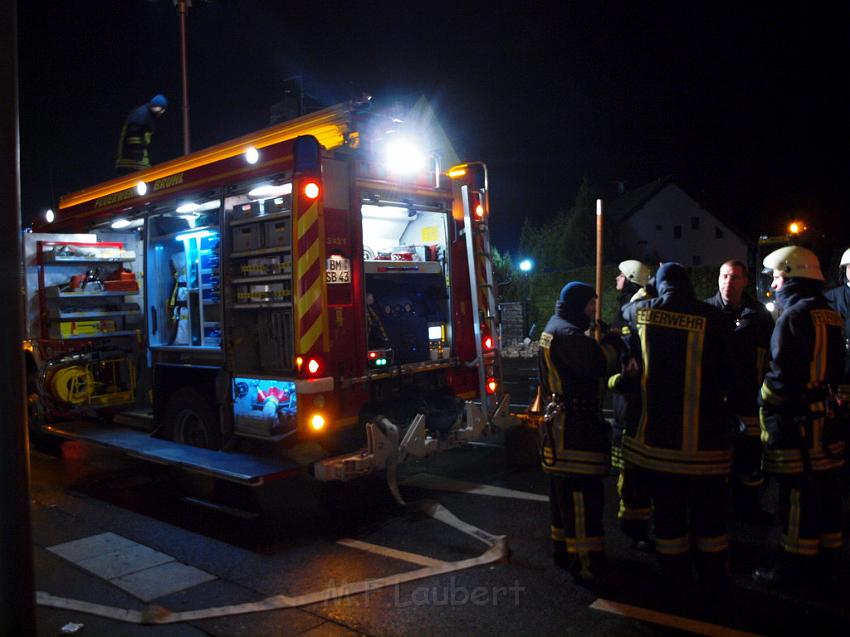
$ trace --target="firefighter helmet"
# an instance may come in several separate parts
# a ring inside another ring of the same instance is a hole
[[[850,248],[847,248],[842,255],[839,265],[840,269],[850,264]]]
[[[650,277],[650,270],[647,265],[637,260],[627,260],[619,263],[619,271],[630,281],[635,283],[641,287],[645,287]]]
[[[766,272],[781,271],[789,278],[803,278],[824,281],[824,279],[817,256],[811,250],[798,246],[787,246],[773,251],[764,258],[763,263]]]

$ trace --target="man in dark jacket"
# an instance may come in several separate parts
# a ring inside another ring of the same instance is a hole
[[[542,442],[542,468],[550,477],[551,530],[555,564],[570,570],[577,582],[604,585],[611,580],[605,570],[603,519],[603,477],[609,473],[610,459],[609,427],[601,416],[599,401],[602,380],[619,364],[617,348],[607,344],[603,347],[585,334],[595,313],[596,294],[591,286],[578,282],[569,282],[561,291],[554,315],[548,321],[540,339],[539,362],[540,383],[547,414],[541,426]]]
[[[773,287],[782,310],[771,339],[771,362],[760,392],[764,470],[778,476],[779,494],[779,511],[783,557],[776,566],[755,569],[753,576],[756,581],[769,584],[794,585],[821,582],[837,573],[842,543],[843,520],[838,470],[844,463],[844,434],[829,404],[832,391],[841,379],[844,367],[843,320],[828,304],[822,293],[823,278],[817,256],[805,248],[790,246],[771,252],[762,263],[773,272]],[[819,554],[824,571],[817,571]]]
[[[728,586],[728,537],[726,531],[727,486],[732,457],[728,419],[724,411],[723,398],[730,361],[731,334],[718,309],[697,300],[684,267],[676,263],[665,263],[657,270],[656,281],[659,298],[638,302],[634,314],[636,347],[642,354],[642,404],[641,415],[634,429],[626,432],[623,443],[624,459],[641,468],[641,478],[648,484],[654,510],[655,548],[665,581],[671,595],[685,595],[691,580],[691,545],[696,549],[696,566],[705,592],[710,595],[724,592]]]
[[[772,520],[761,508],[761,493],[764,480],[761,470],[761,448],[757,396],[766,370],[773,320],[769,312],[745,292],[748,282],[746,267],[741,261],[729,260],[721,266],[718,279],[718,292],[706,302],[720,309],[729,328],[733,333],[733,364],[730,370],[731,385],[727,401],[728,410],[738,419],[739,427],[733,433],[733,464],[732,499],[735,513],[739,518],[754,523],[767,524]]]
[[[133,109],[129,114],[123,126],[119,140],[115,168],[117,173],[125,174],[151,167],[148,152],[148,147],[151,141],[156,119],[164,113],[168,104],[167,99],[162,94],[157,94],[147,103]]]
[[[840,314],[844,320],[845,352],[845,360],[843,384],[850,384],[850,266],[850,248],[845,250],[841,258],[839,268],[841,276],[841,282],[839,286],[826,291],[824,295],[831,308]]]

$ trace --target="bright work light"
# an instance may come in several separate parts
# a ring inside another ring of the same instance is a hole
[[[136,185],[135,189],[138,195],[143,196],[147,193],[148,188],[146,183],[143,181],[139,181]]]
[[[291,194],[292,192],[292,182],[278,185],[266,184],[261,185],[254,188],[249,191],[248,196],[254,198],[265,198],[276,197]]]
[[[519,264],[519,268],[522,272],[527,273],[533,269],[534,265],[533,261],[527,259],[523,259]]]
[[[394,139],[386,143],[385,150],[386,154],[385,158],[387,167],[390,171],[403,174],[407,174],[414,173],[423,169],[426,165],[426,157],[418,147],[413,142],[408,139]]]

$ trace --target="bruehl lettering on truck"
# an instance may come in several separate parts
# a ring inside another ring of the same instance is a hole
[[[95,199],[94,208],[100,208],[132,199],[137,196],[135,186],[130,188]],[[184,173],[178,174],[155,180],[152,185],[152,191],[157,192],[183,183]]]

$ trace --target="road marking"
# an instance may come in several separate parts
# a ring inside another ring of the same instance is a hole
[[[337,541],[338,544],[360,550],[393,558],[399,560],[427,567],[442,566],[446,562],[417,554],[351,539],[342,539]]]
[[[508,554],[507,537],[495,536],[483,530],[461,521],[438,503],[431,501],[424,501],[413,506],[426,515],[473,536],[487,546],[487,550],[475,557],[453,562],[440,562],[411,571],[378,578],[348,583],[293,597],[285,595],[275,595],[258,601],[189,611],[175,612],[157,605],[150,605],[142,611],[132,610],[92,603],[84,601],[54,596],[42,591],[36,591],[36,600],[39,605],[82,612],[135,624],[167,624],[194,621],[202,619],[299,607],[333,600],[338,598],[364,593],[496,562],[505,558]]]
[[[108,532],[48,547],[48,550],[144,601],[150,601],[159,597],[190,588],[202,583],[218,579],[214,575],[179,562],[175,558],[113,533]]]
[[[404,486],[446,491],[460,492],[495,497],[518,499],[545,502],[549,501],[548,496],[527,492],[488,485],[479,484],[421,472],[406,479],[399,483]]]
[[[589,608],[638,620],[712,637],[762,637],[761,635],[673,615],[598,598]]]

